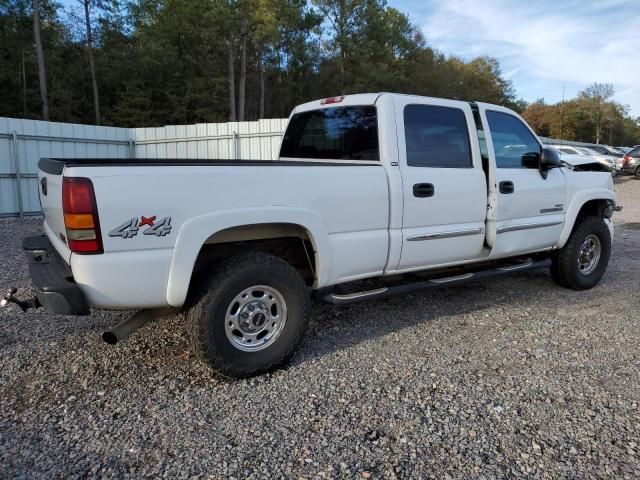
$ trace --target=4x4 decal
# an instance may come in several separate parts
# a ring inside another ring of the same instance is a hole
[[[160,237],[168,235],[171,231],[171,217],[165,217],[156,222],[156,216],[146,217],[142,215],[140,219],[134,217],[109,232],[109,237],[120,237],[125,239],[135,237],[139,232],[142,227],[148,227],[143,230],[143,235],[154,235]]]

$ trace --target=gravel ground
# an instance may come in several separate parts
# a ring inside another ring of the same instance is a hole
[[[38,478],[42,477],[291,478],[501,478],[527,476],[538,478],[640,477],[640,295],[640,181],[624,178],[616,183],[625,210],[616,216],[617,231],[611,263],[602,283],[591,291],[575,292],[556,287],[545,270],[501,279],[343,308],[316,305],[307,339],[289,368],[250,380],[225,382],[215,376],[189,353],[180,318],[164,318],[148,326],[114,348],[102,343],[98,334],[127,314],[98,311],[88,317],[59,317],[40,310],[25,316],[14,307],[0,310],[0,477]],[[39,230],[39,221],[0,221],[0,289],[16,285],[23,296],[28,293],[29,279],[20,248],[21,237]]]

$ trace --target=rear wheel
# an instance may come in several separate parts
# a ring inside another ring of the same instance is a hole
[[[284,261],[274,256],[262,253],[246,253],[228,259],[216,266],[214,274],[207,280],[201,281],[187,312],[187,329],[192,347],[197,356],[206,362],[215,370],[223,375],[233,377],[246,377],[274,369],[284,364],[290,359],[301,340],[308,324],[309,297],[307,288],[297,270]]]
[[[602,218],[590,216],[583,218],[573,231],[564,247],[552,257],[551,273],[554,280],[559,284],[565,287],[577,290],[589,289],[596,285],[604,274],[609,260],[611,249],[611,239],[609,229]]]
[[[634,174],[637,179],[640,179],[640,166],[639,166],[635,169]]]

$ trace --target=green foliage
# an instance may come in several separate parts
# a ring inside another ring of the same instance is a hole
[[[613,145],[632,145],[640,143],[640,119],[634,119],[629,116],[627,107],[611,99],[615,92],[612,85],[594,83],[578,94],[576,98],[560,103],[547,106],[542,98],[529,106],[522,115],[539,135],[561,139]]]
[[[311,99],[346,93],[389,91],[498,103],[522,111],[527,105],[516,99],[511,83],[502,78],[497,60],[485,56],[468,61],[446,56],[431,47],[405,14],[379,0],[107,0],[93,4],[94,52],[103,125],[133,126],[225,121],[229,115],[229,50],[233,59],[235,91],[239,92],[242,41],[247,39],[245,119],[258,119],[264,102],[264,117],[286,117],[293,106]],[[85,45],[72,18],[57,3],[44,2],[42,28],[52,120],[92,123],[94,119],[91,82]],[[24,0],[0,0],[0,116],[38,118],[41,112],[33,36],[31,2]]]

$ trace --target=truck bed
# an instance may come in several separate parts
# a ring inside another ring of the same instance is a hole
[[[382,273],[386,264],[389,245],[389,188],[385,169],[379,162],[291,160],[272,161],[197,159],[69,158],[42,158],[39,163],[39,184],[45,219],[45,232],[58,253],[73,268],[75,281],[83,286],[91,305],[103,308],[154,308],[163,304],[180,305],[185,299],[189,276],[202,245],[215,241],[213,234],[231,228],[239,221],[244,225],[300,225],[309,232],[314,248],[327,252],[321,269],[318,273],[318,287]],[[94,190],[104,255],[72,254],[67,243],[62,204],[62,185],[67,177],[90,179]],[[120,274],[126,270],[130,278],[126,284],[145,285],[144,292],[121,287]],[[167,229],[157,234],[145,233],[148,223],[140,225],[143,220],[165,225]],[[174,295],[172,285],[180,291]]]

